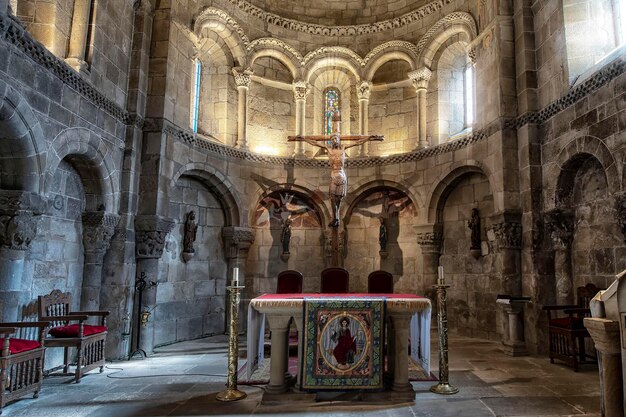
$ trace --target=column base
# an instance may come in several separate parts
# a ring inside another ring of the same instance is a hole
[[[265,388],[265,393],[273,395],[278,394],[282,394],[286,392],[287,392],[287,386],[288,385],[285,384],[276,386],[268,385]]]
[[[408,383],[403,383],[399,384],[394,382],[391,387],[391,390],[395,392],[404,392],[413,391],[413,388],[411,384],[407,382]]]
[[[507,355],[515,357],[518,356],[523,356],[528,355],[528,351],[525,343],[520,341],[510,342],[505,340],[502,344],[502,351]]]
[[[75,70],[80,73],[84,73],[88,72],[88,68],[89,68],[88,64],[84,61],[80,59],[76,58],[67,58],[66,57],[65,62],[69,65]]]

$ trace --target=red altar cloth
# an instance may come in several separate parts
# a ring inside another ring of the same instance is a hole
[[[370,297],[394,299],[404,299],[408,298],[413,299],[420,299],[425,297],[412,294],[382,294],[360,293],[296,293],[294,294],[264,294],[255,298],[265,300],[278,299],[292,299],[315,298],[366,298]]]

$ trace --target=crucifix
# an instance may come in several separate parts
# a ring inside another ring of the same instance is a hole
[[[345,150],[352,147],[361,145],[366,142],[371,141],[383,141],[385,136],[377,135],[341,135],[340,130],[340,122],[341,120],[339,112],[335,112],[332,119],[333,123],[333,132],[329,135],[304,136],[300,135],[288,137],[288,141],[304,141],[314,146],[327,150],[331,169],[329,191],[329,195],[333,212],[333,219],[329,225],[333,229],[332,236],[332,242],[333,264],[338,266],[339,238],[338,229],[340,221],[339,216],[341,204],[347,192],[347,177],[344,168],[346,156]],[[354,143],[343,145],[341,141]]]

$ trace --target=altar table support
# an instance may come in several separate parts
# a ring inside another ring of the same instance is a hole
[[[302,331],[301,326],[304,297],[313,298],[367,298],[379,296],[386,298],[386,311],[394,326],[396,352],[393,356],[393,379],[392,390],[397,391],[413,390],[408,379],[408,340],[410,334],[411,346],[411,358],[430,374],[430,336],[431,304],[429,299],[410,294],[266,294],[251,300],[248,315],[248,359],[247,373],[248,378],[261,363],[263,359],[264,329],[265,317],[267,317],[272,335],[272,342],[270,370],[270,381],[267,388],[268,393],[280,393],[288,390],[285,381],[287,346],[288,323],[292,317],[298,326],[300,348],[302,341]],[[301,359],[299,350],[299,364]]]

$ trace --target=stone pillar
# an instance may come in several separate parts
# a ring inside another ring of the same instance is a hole
[[[100,292],[102,281],[103,260],[106,253],[109,248],[112,236],[120,218],[118,215],[104,212],[86,212],[82,214],[83,230],[84,261],[80,308],[82,311],[99,310],[100,306]]]
[[[368,123],[369,100],[371,93],[371,82],[367,81],[363,81],[359,86],[357,90],[357,95],[359,102],[359,135],[367,135],[369,130]],[[369,142],[366,142],[360,146],[360,152],[359,156],[364,157],[369,157]]]
[[[306,101],[309,91],[306,81],[300,80],[294,82],[293,85],[294,98],[296,106],[296,135],[305,136],[305,117]],[[294,144],[294,157],[299,158],[305,157],[304,142],[300,141],[296,141]]]
[[[252,74],[253,72],[249,69],[233,68],[232,71],[238,91],[238,131],[236,147],[245,150],[248,148],[247,139],[248,107],[248,92]]]
[[[416,226],[417,238],[417,242],[421,248],[422,256],[422,276],[421,291],[432,300],[436,299],[433,288],[437,283],[437,277],[440,253],[443,239],[443,234],[439,225]]]
[[[585,318],[584,323],[594,342],[598,355],[599,370],[601,393],[601,416],[606,417],[624,417],[622,365],[619,322],[603,318]]]
[[[523,313],[525,303],[529,302],[531,298],[527,297],[522,299],[520,298],[517,299],[511,298],[498,299],[496,302],[502,306],[504,311],[508,317],[508,337],[503,337],[503,352],[508,355],[513,356],[522,356],[528,354],[524,336],[524,326]]]
[[[431,145],[428,140],[426,133],[426,113],[427,109],[426,96],[428,83],[432,75],[431,70],[425,67],[409,72],[408,75],[416,90],[417,96],[417,140],[418,138],[417,148],[422,149]]]
[[[268,394],[280,394],[287,391],[287,385],[285,379],[285,372],[288,370],[284,367],[287,362],[285,358],[288,353],[287,349],[288,333],[291,316],[281,316],[267,315],[267,319],[271,332],[271,347],[272,345],[270,364],[270,381],[265,389]]]
[[[392,390],[401,392],[408,391],[413,391],[412,387],[409,381],[408,368],[408,351],[409,329],[411,314],[394,313],[390,315],[394,331],[394,365]]]
[[[135,249],[137,261],[136,274],[136,280],[143,275],[148,283],[145,288],[142,295],[142,305],[137,305],[137,315],[143,311],[152,312],[156,305],[156,293],[159,280],[159,260],[163,253],[166,237],[175,224],[173,220],[156,215],[138,215],[135,219]],[[154,342],[154,320],[149,317],[146,325],[141,327],[141,337],[139,343],[135,340],[135,345],[149,354],[153,352]],[[137,317],[133,321],[133,329],[137,329]]]
[[[85,52],[91,7],[91,1],[86,0],[84,1],[75,1],[74,6],[71,29],[71,34],[69,38],[69,46],[66,61],[72,68],[79,72],[83,71],[87,69],[87,64],[85,61]]]
[[[45,203],[37,194],[26,191],[4,191],[0,192],[0,298],[2,302],[2,320],[6,322],[19,320],[19,306],[29,303],[31,296],[32,274],[24,274],[24,259],[36,234],[37,223],[40,215],[44,211]]]
[[[574,220],[574,215],[571,211],[556,208],[546,213],[545,218],[546,231],[554,251],[554,269],[556,289],[556,304],[574,304],[573,278],[571,252],[571,245],[573,240]]]
[[[240,285],[245,285],[246,288],[241,292],[240,317],[247,317],[246,313],[250,298],[248,294],[251,290],[252,282],[247,282],[246,277],[246,262],[249,249],[255,238],[255,234],[254,229],[243,227],[227,226],[222,229],[222,236],[224,244],[224,252],[227,259],[227,275],[226,273],[227,286],[231,283],[233,276],[233,268],[239,267],[239,275]],[[226,324],[230,321],[229,310],[230,312],[229,301],[230,297],[226,297],[226,311],[225,322]],[[241,321],[240,329],[245,330],[244,326],[248,323]]]

